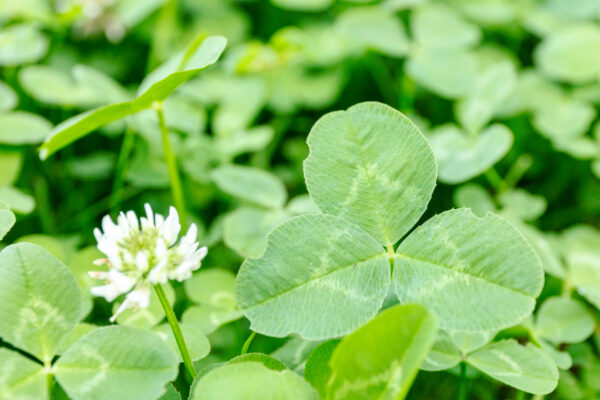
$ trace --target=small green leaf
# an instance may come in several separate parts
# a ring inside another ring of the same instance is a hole
[[[208,338],[200,331],[193,326],[181,323],[180,327],[190,354],[191,359],[194,361],[199,360],[207,356],[210,351],[210,344]],[[170,324],[164,323],[152,329],[152,332],[160,336],[172,349],[181,363],[183,361],[176,342]]]
[[[594,318],[585,305],[574,299],[563,297],[552,297],[545,300],[538,311],[536,321],[535,328],[538,335],[555,343],[575,343],[584,341],[594,332],[595,324]]]
[[[319,400],[318,394],[309,384],[296,374],[288,370],[278,371],[270,369],[258,362],[242,362],[227,364],[211,371],[195,382],[191,389],[190,400],[210,400],[233,399],[256,400]]]
[[[328,399],[340,400],[385,398],[400,400],[404,398],[410,386],[434,341],[437,325],[435,318],[420,305],[398,305],[384,311],[371,321],[342,340],[334,351],[329,364],[333,372],[327,386]]]
[[[182,397],[172,384],[168,384],[166,387],[166,393],[162,396],[161,396],[159,400],[182,400]]]
[[[83,337],[67,350],[55,365],[55,377],[72,400],[141,400],[158,399],[165,391],[165,385],[177,376],[177,360],[175,354],[168,344],[153,333],[128,327],[112,326],[96,329]]]
[[[325,10],[327,8],[332,4],[333,0],[271,0],[272,3],[282,8],[296,11],[313,12]]]
[[[0,201],[0,240],[2,240],[12,227],[15,224],[16,220],[14,213],[9,209],[7,204]]]
[[[416,8],[411,17],[411,27],[412,35],[418,45],[428,49],[444,49],[469,47],[475,45],[479,42],[481,35],[479,28],[475,25],[462,18],[455,8],[439,3],[428,3],[420,7]]]
[[[231,271],[218,268],[213,268],[209,269],[203,269],[184,282],[186,293],[191,300],[197,303],[202,304],[209,305],[226,309],[235,309],[237,305],[234,294],[235,276]]]
[[[433,131],[429,137],[431,145],[439,165],[439,180],[445,183],[455,184],[463,182],[483,173],[504,157],[511,147],[513,140],[512,132],[505,126],[500,124],[491,125],[478,135],[468,135],[452,124],[442,126]]]
[[[120,314],[119,315],[116,320],[118,324],[132,327],[140,329],[149,329],[155,326],[165,318],[164,310],[154,290],[152,290],[150,296],[150,302],[148,307],[136,309],[127,309]],[[175,299],[175,292],[169,283],[162,286],[170,304],[173,304]],[[121,303],[116,301],[113,305],[113,313],[117,310]]]
[[[423,49],[410,58],[406,65],[406,73],[418,83],[430,91],[443,97],[450,98],[460,98],[465,96],[471,91],[474,84],[474,78],[477,74],[478,67],[476,58],[474,54],[470,52],[462,50],[431,50]]]
[[[95,130],[103,126],[139,111],[141,110],[134,108],[132,102],[123,102],[100,107],[88,112],[83,113],[70,118],[62,122],[54,128],[49,136],[39,149],[41,159],[44,160],[57,151]]]
[[[467,209],[457,209],[444,212],[432,218],[414,231],[399,245],[394,263],[394,279],[398,296],[402,303],[418,303],[424,305],[439,318],[441,328],[446,329],[472,332],[498,330],[515,325],[531,313],[544,282],[543,270],[537,257],[531,247],[517,230],[502,218],[490,213],[480,218]]]
[[[27,243],[19,243],[6,247],[0,254],[0,336],[9,343],[36,356],[42,361],[50,362],[57,351],[61,343],[69,334],[79,320],[81,295],[75,279],[68,268],[43,249],[35,245]]]
[[[10,209],[16,213],[21,214],[28,214],[32,212],[35,208],[35,201],[33,197],[27,194],[16,188],[9,186],[0,186],[0,201],[8,205]]]
[[[241,199],[259,206],[276,209],[282,207],[286,201],[287,195],[285,187],[279,178],[261,169],[244,166],[230,165],[224,165],[212,171],[211,176],[218,187],[225,192]]]
[[[43,141],[50,134],[52,126],[46,119],[38,115],[21,111],[9,112],[11,113],[0,114],[0,143],[11,145],[35,144]]]
[[[367,102],[350,107],[347,111],[338,111],[327,114],[318,120],[313,127],[308,138],[310,153],[304,164],[306,184],[312,199],[323,212],[339,216],[359,226],[384,245],[394,244],[416,223],[425,210],[435,186],[436,164],[427,141],[414,124],[401,113],[381,103]]]
[[[199,306],[191,306],[185,311],[182,317],[183,324],[191,326],[206,335],[207,335],[213,332],[221,326],[229,322],[234,321],[243,317],[243,315],[241,311],[237,309],[230,309],[217,307],[209,305],[201,305]]]
[[[350,8],[341,14],[335,22],[335,28],[348,42],[356,47],[359,52],[367,50],[371,50],[394,57],[399,57],[404,55],[408,52],[409,46],[409,42],[402,21],[391,12],[381,7],[358,7],[356,8]]]
[[[328,365],[334,350],[341,340],[335,339],[323,343],[316,347],[307,358],[304,371],[304,377],[319,393],[322,397],[326,397],[327,384],[331,376],[332,372],[331,368]]]
[[[347,334],[373,317],[381,306],[389,284],[389,262],[383,248],[372,238],[359,228],[337,217],[320,214],[292,217],[269,234],[267,248],[261,258],[249,258],[243,264],[237,276],[235,291],[239,306],[250,321],[252,330],[272,336],[282,337],[295,332],[307,339],[325,339]]]
[[[48,47],[48,42],[47,38],[31,25],[23,24],[15,24],[0,30],[0,65],[9,67],[38,61],[46,54]]]
[[[196,40],[188,48],[186,52],[175,57],[146,77],[138,91],[138,98],[132,101],[107,105],[88,112],[77,115],[56,126],[51,135],[39,149],[40,156],[43,160],[74,141],[105,125],[143,110],[150,108],[155,101],[162,101],[179,86],[202,69],[213,63],[218,59],[226,44],[225,38],[218,36],[211,36],[200,42]]]
[[[258,362],[262,364],[266,367],[272,370],[278,371],[282,371],[288,368],[280,361],[275,358],[263,353],[248,353],[235,357],[227,362],[228,364],[245,362]]]
[[[518,389],[530,393],[542,395],[550,393],[556,388],[558,379],[558,372],[555,364],[549,356],[531,343],[523,346],[513,339],[509,339],[491,344],[469,355],[466,360],[470,364],[493,378]]]
[[[175,89],[195,75],[200,71],[216,62],[226,47],[227,41],[223,36],[210,36],[203,39],[200,35],[188,46],[184,52],[172,58],[148,75],[141,83],[137,93],[137,98],[134,102],[134,108],[144,109],[150,107],[154,101],[161,101],[168,97]]]
[[[523,189],[518,188],[504,191],[498,195],[498,201],[503,206],[502,213],[503,216],[529,221],[539,218],[546,211],[547,205],[546,199],[542,196],[532,194]]]
[[[496,211],[496,207],[490,194],[480,185],[472,183],[468,183],[463,185],[462,185],[455,190],[453,195],[454,203],[458,208],[470,208],[475,215],[482,217],[487,213]]]
[[[448,331],[447,333],[450,338],[456,347],[463,353],[470,353],[486,345],[493,339],[497,332],[495,331],[488,331],[472,332],[458,331]]]
[[[553,78],[561,79],[573,84],[590,82],[597,80],[600,67],[600,29],[596,23],[582,23],[580,24],[573,24],[547,36],[537,48],[534,54],[536,63],[545,74]]]
[[[18,102],[18,96],[12,88],[2,81],[0,81],[0,111],[6,111],[10,110],[14,108]]]
[[[448,334],[443,331],[439,331],[434,344],[427,355],[421,369],[427,371],[437,371],[446,370],[455,367],[462,359],[462,355],[448,335]]]
[[[456,109],[457,118],[461,124],[468,132],[476,134],[480,132],[498,112],[505,102],[515,89],[517,81],[517,74],[514,66],[511,62],[503,61],[492,65],[483,71],[477,78],[473,89],[464,100],[456,103]]]
[[[31,361],[18,353],[4,348],[0,348],[0,400],[47,400],[48,396],[46,382],[46,375],[41,364]]]
[[[554,346],[548,343],[542,339],[539,339],[540,347],[543,350],[551,357],[559,369],[566,370],[570,369],[573,365],[573,361],[569,353],[565,351],[561,351],[557,350]]]
[[[277,226],[291,216],[283,210],[268,210],[251,207],[241,207],[226,215],[223,226],[223,240],[227,246],[234,250],[242,256],[258,257],[264,252],[267,242],[267,235]]]

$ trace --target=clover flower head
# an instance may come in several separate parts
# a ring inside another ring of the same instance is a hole
[[[145,308],[149,306],[151,286],[165,283],[169,280],[183,281],[191,277],[193,271],[198,269],[207,253],[207,247],[198,248],[196,224],[192,224],[185,235],[177,242],[181,227],[178,214],[174,207],[170,207],[169,214],[166,220],[161,214],[155,214],[149,204],[145,204],[146,216],[139,219],[134,211],[120,212],[116,225],[108,214],[102,220],[102,229],[96,228],[94,233],[99,249],[107,257],[94,261],[95,265],[107,265],[108,271],[90,271],[91,278],[104,280],[107,284],[91,288],[91,294],[105,298],[109,302],[126,293],[125,299],[110,320],[114,322],[118,315],[128,308]]]

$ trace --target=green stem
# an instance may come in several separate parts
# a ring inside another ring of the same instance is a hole
[[[180,327],[173,310],[160,284],[156,284],[154,288],[167,317],[168,322],[171,327],[173,334],[182,357],[187,374],[190,381],[194,379],[196,375],[196,371],[193,364]]]
[[[46,372],[46,384],[48,396],[48,398],[52,399],[52,392],[54,384],[54,377],[52,373],[48,372]],[[48,365],[44,365],[47,370],[50,368],[49,364]]]
[[[242,347],[241,352],[240,354],[243,355],[247,353],[250,345],[256,335],[256,332],[252,331],[252,332],[244,343]]]
[[[467,380],[466,375],[466,363],[462,362],[461,361],[460,368],[460,377],[457,400],[467,400],[468,396]]]
[[[494,189],[496,193],[501,193],[504,189],[505,185],[502,179],[496,170],[492,167],[491,168],[487,170],[484,174],[484,175],[487,179]]]
[[[512,188],[516,186],[523,176],[532,165],[534,161],[533,157],[528,154],[521,154],[513,164],[505,176],[504,183],[508,188]]]
[[[168,128],[166,124],[162,108],[162,103],[155,103],[154,107],[157,113],[165,155],[169,176],[172,194],[175,205],[179,212],[181,220],[181,224],[184,228],[187,226],[186,219],[187,214],[184,199],[182,186],[177,166],[176,159],[169,140],[169,135]]]
[[[119,212],[122,201],[121,190],[123,186],[125,167],[129,158],[135,142],[135,135],[133,130],[128,125],[123,139],[117,162],[115,173],[115,179],[114,179],[111,193],[110,208],[113,213]]]
[[[394,263],[395,259],[395,255],[394,246],[391,244],[386,246],[387,256],[388,254],[388,260],[390,264],[390,276],[392,279],[393,275]]]

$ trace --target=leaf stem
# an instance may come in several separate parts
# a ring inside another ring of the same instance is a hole
[[[487,170],[484,174],[484,175],[494,189],[495,192],[498,193],[502,192],[505,188],[505,184],[501,177],[496,170],[492,167],[491,168]]]
[[[121,189],[123,186],[125,167],[129,158],[135,142],[135,137],[133,129],[131,129],[128,125],[123,138],[120,151],[118,157],[112,189],[111,193],[113,194],[110,200],[110,208],[113,213],[116,213],[120,209],[120,205],[123,199],[121,195]]]
[[[256,335],[256,332],[252,331],[248,338],[247,339],[244,343],[241,350],[240,355],[243,355],[247,353],[250,345]]]
[[[171,327],[173,334],[182,357],[189,381],[192,381],[196,377],[196,372],[178,322],[173,310],[160,284],[156,284],[154,288],[167,317],[168,322]]]
[[[460,367],[460,378],[458,390],[458,394],[457,399],[460,400],[467,400],[468,396],[468,391],[466,377],[466,368],[467,366],[465,362],[461,362]]]
[[[182,227],[187,227],[186,221],[187,213],[184,199],[182,186],[179,174],[175,157],[169,139],[169,132],[165,120],[161,102],[155,102],[153,106],[157,113],[165,155],[165,157],[168,169],[171,188],[174,203],[180,214]]]

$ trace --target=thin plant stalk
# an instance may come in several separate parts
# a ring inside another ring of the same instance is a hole
[[[162,103],[156,103],[154,107],[157,113],[164,151],[168,170],[171,189],[174,203],[180,214],[182,226],[186,227],[187,211],[186,213],[185,203],[182,186],[176,160],[169,139],[169,135],[168,128],[166,124],[162,107]]]
[[[241,352],[240,354],[243,355],[247,353],[250,345],[256,335],[256,332],[253,331],[244,343],[242,347]]]
[[[179,324],[172,308],[161,285],[159,284],[154,286],[155,291],[159,299],[173,333],[174,337],[183,360],[187,376],[191,382],[196,377],[196,372]]]
[[[128,126],[124,135],[120,151],[118,157],[116,169],[112,189],[113,196],[111,196],[110,205],[111,212],[116,213],[121,208],[120,206],[123,199],[121,195],[121,190],[123,186],[125,167],[129,158],[135,142],[135,135],[133,130]]]
[[[460,376],[457,399],[460,400],[467,400],[468,396],[468,390],[467,383],[466,370],[467,366],[465,362],[461,362],[460,367]]]

